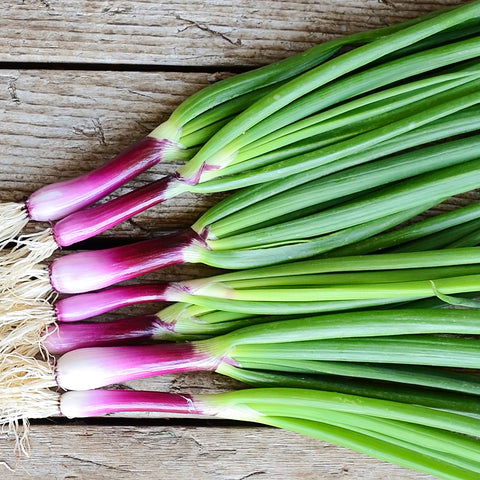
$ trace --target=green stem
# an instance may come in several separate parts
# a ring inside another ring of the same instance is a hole
[[[475,130],[479,120],[479,108],[472,107],[419,128],[393,138],[374,147],[344,158],[301,173],[270,181],[269,183],[249,187],[235,193],[208,210],[193,226],[194,230],[200,233],[208,226],[229,215],[250,205],[256,204],[262,200],[324,176],[404,150],[424,144],[444,139],[456,135],[460,135]],[[227,178],[216,181],[212,181],[190,187],[191,191],[201,193],[210,193],[239,187],[235,175],[232,180]]]
[[[278,416],[282,414],[279,409],[284,408],[284,413],[291,414],[296,418],[301,418],[304,408],[309,417],[317,408],[320,416],[326,410],[334,412],[345,412],[360,415],[367,415],[379,418],[401,421],[468,435],[476,436],[480,427],[480,419],[473,416],[444,411],[422,406],[354,395],[316,390],[271,387],[273,388],[247,389],[224,393],[218,395],[218,403],[226,407],[241,405],[249,407],[255,411],[268,415],[268,411],[275,411]],[[327,420],[318,417],[318,421]]]
[[[318,408],[307,408],[299,413],[295,411],[295,405],[282,407],[276,405],[271,408],[264,408],[260,410],[268,416],[280,416],[315,421],[324,421],[328,424],[367,434],[380,439],[401,445],[409,445],[411,449],[424,453],[436,454],[440,458],[453,464],[480,473],[480,463],[478,462],[480,447],[478,440],[437,428],[427,427],[397,420],[388,420],[366,415],[361,415]]]
[[[187,322],[196,320],[207,323],[225,322],[249,317],[249,315],[239,313],[224,311],[220,311],[206,307],[203,307],[186,303],[178,302],[167,306],[157,313],[157,315],[162,322],[174,325],[186,319]]]
[[[480,379],[478,374],[454,371],[445,368],[401,365],[391,365],[303,360],[290,360],[273,359],[263,362],[249,361],[240,368],[224,362],[215,370],[219,373],[255,387],[278,387],[303,388],[332,391],[422,405],[454,412],[480,414],[478,398],[480,391]]]
[[[281,415],[280,409],[284,408],[284,413],[290,413],[297,418],[301,418],[303,409],[311,409],[308,414],[313,413],[317,407],[322,414],[324,410],[350,413],[406,422],[473,436],[477,436],[480,426],[480,419],[467,415],[463,415],[422,406],[366,397],[324,391],[286,388],[266,388],[264,389],[248,389],[222,394],[221,404],[246,405],[256,411],[267,414],[266,410],[273,409]],[[325,420],[319,417],[318,421]]]
[[[229,349],[241,345],[263,344],[262,346],[270,344],[290,342],[305,342],[311,340],[321,340],[357,337],[365,337],[371,341],[373,337],[382,336],[408,335],[434,333],[475,335],[480,333],[480,312],[473,310],[462,310],[450,309],[446,310],[430,309],[396,309],[388,310],[351,312],[300,318],[250,326],[225,335],[213,342],[227,342]],[[385,350],[384,354],[390,353]]]
[[[462,139],[428,147],[418,150],[368,163],[360,166],[351,168],[329,176],[303,184],[252,205],[210,225],[210,233],[218,238],[230,236],[234,233],[247,227],[251,229],[255,225],[265,221],[273,215],[277,218],[290,212],[332,200],[411,177],[472,160],[478,157],[477,151],[480,146],[480,136],[473,136]]]
[[[401,95],[410,92],[412,99],[417,96],[421,99],[428,85],[439,92],[448,85],[435,85],[444,81],[450,81],[462,83],[461,76],[476,75],[477,67],[475,63],[465,66],[460,64],[459,70],[435,76],[431,76],[425,79],[390,88],[343,103],[361,93],[367,92],[374,88],[378,89],[386,84],[391,83],[394,76],[396,82],[425,72],[433,67],[438,68],[475,57],[480,53],[480,39],[477,38],[423,52],[396,60],[338,80],[296,101],[249,130],[234,142],[238,153],[231,164],[240,163],[251,158],[323,132],[333,123],[333,126],[347,118],[360,121],[362,116],[368,118],[367,111],[371,109],[373,115],[376,109],[380,114],[388,110],[386,102],[389,98],[393,105],[396,101],[399,106],[408,104],[408,100]]]
[[[268,362],[269,359],[296,360],[300,359],[307,360],[403,364],[474,369],[480,368],[480,357],[478,353],[478,341],[465,338],[446,338],[430,336],[414,335],[405,336],[397,335],[390,337],[360,338],[346,338],[260,345],[256,344],[238,346],[232,355],[233,359],[241,365],[243,361],[259,358]]]
[[[442,240],[445,234],[449,238],[449,232],[461,232],[460,228],[464,225],[470,227],[477,226],[480,221],[480,203],[475,203],[457,209],[428,218],[395,230],[372,237],[360,242],[333,250],[322,256],[329,257],[356,255],[371,253],[400,245],[408,244],[419,239],[430,239],[430,242],[424,244],[426,250],[430,250],[442,248],[453,248],[472,247],[476,245],[473,241],[466,241],[465,245],[443,244],[437,245],[431,241],[437,239]],[[422,243],[415,241],[415,248],[410,251],[418,251],[422,250]],[[438,235],[439,231],[443,234]],[[461,238],[462,233],[458,234]],[[395,249],[397,252],[401,249]]]
[[[404,205],[408,205],[414,208],[425,203],[426,199],[434,203],[439,203],[452,196],[472,190],[480,187],[480,180],[476,174],[480,167],[480,160],[476,159],[413,177],[406,181],[398,181],[390,185],[386,185],[372,193],[368,192],[360,198],[303,218],[238,234],[229,235],[229,230],[234,229],[234,225],[228,225],[226,229],[219,228],[217,232],[216,225],[212,225],[210,229],[211,240],[207,243],[214,250],[230,250],[264,246],[272,246],[281,242],[303,239],[307,239],[371,221],[406,210]],[[265,219],[265,214],[258,213],[251,222],[255,224],[261,217]],[[238,228],[244,227],[249,221],[243,214],[243,221]],[[304,196],[300,195],[299,204],[303,200],[308,204],[308,200],[304,200]],[[292,209],[301,209],[300,205],[295,203]]]
[[[394,227],[426,211],[435,206],[437,202],[431,202],[425,205],[415,206],[391,215],[384,216],[372,221],[346,228],[330,234],[311,239],[293,242],[288,242],[284,245],[251,249],[217,251],[208,249],[202,246],[194,245],[187,251],[189,261],[200,262],[217,267],[231,269],[247,269],[269,265],[288,262],[314,256],[342,246],[357,242],[365,239]]]
[[[410,252],[435,249],[448,248],[458,248],[476,246],[475,237],[472,233],[478,235],[478,230],[480,227],[480,218],[449,229],[442,230],[441,234],[427,236],[403,245],[397,246],[389,250],[389,252]]]
[[[326,423],[283,417],[263,417],[263,423],[280,428],[290,430],[308,436],[339,445],[384,461],[436,476],[445,480],[474,480],[478,479],[478,473],[460,468],[442,460],[435,454],[427,455],[423,452],[419,454],[416,450],[397,443],[387,442],[363,433],[355,432],[349,429],[330,425]]]
[[[233,98],[225,101],[220,105],[215,108],[211,108],[194,117],[182,126],[182,144],[184,144],[184,138],[194,134],[207,127],[215,124],[226,119],[230,120],[234,116],[256,101],[273,89],[278,87],[281,82],[276,82],[260,88],[254,86],[255,89],[238,95],[238,91]],[[209,88],[216,89],[224,82],[232,82],[231,78],[218,82],[211,87],[207,87],[199,93],[203,96]],[[175,115],[184,107],[185,103],[192,101],[188,98],[177,110],[173,115]],[[237,82],[243,76],[240,74],[235,81]],[[218,102],[218,98],[213,101]]]
[[[227,282],[221,282],[224,286],[238,290],[264,287],[269,288],[282,286],[290,288],[297,287],[345,285],[375,284],[405,282],[427,280],[427,281],[451,277],[480,274],[480,265],[474,263],[473,265],[420,268],[399,270],[360,272],[336,273],[285,276],[261,278],[256,278]],[[195,281],[186,284],[195,286]],[[200,294],[203,293],[200,286]],[[191,293],[196,293],[193,289]]]
[[[242,301],[253,302],[276,302],[279,306],[284,302],[313,302],[337,300],[361,300],[391,298],[415,298],[413,299],[435,296],[437,290],[442,294],[456,294],[466,292],[480,292],[480,274],[455,277],[399,282],[361,284],[326,286],[307,286],[303,287],[235,289],[219,284],[211,284],[198,291],[198,295]],[[195,304],[195,295],[194,293],[189,300]]]
[[[448,244],[447,248],[461,248],[471,246],[475,246],[480,244],[480,220],[477,220],[470,222],[469,226],[474,227],[473,231],[467,232],[465,231],[458,235],[457,239]]]
[[[329,313],[339,311],[347,311],[396,304],[411,301],[413,298],[380,298],[356,300],[338,300],[311,302],[265,302],[243,301],[202,296],[193,295],[185,299],[185,300],[202,307],[252,315],[276,315],[280,311],[285,315],[301,315],[308,314]]]
[[[333,272],[347,272],[381,270],[440,267],[480,263],[480,248],[476,247],[459,248],[420,252],[374,254],[366,256],[362,255],[317,259],[241,271],[227,273],[211,277],[216,282],[224,282],[281,276],[303,275]]]
[[[475,87],[469,84],[472,89],[471,93],[431,107],[420,112],[386,125],[355,136],[354,137],[320,149],[315,151],[284,160],[253,170],[246,171],[243,175],[238,175],[236,179],[241,179],[242,186],[252,185],[271,181],[283,176],[290,175],[309,170],[360,152],[405,133],[472,106],[478,104],[480,95]],[[211,175],[216,176],[223,174],[222,169],[208,169]]]
[[[239,132],[243,132],[296,99],[340,76],[344,75],[414,43],[478,16],[479,6],[476,2],[436,16],[434,19],[429,19],[386,36],[366,45],[361,46],[299,76],[264,97],[241,113],[232,121],[209,140],[196,156],[179,170],[180,177],[187,179],[194,178],[207,164],[213,167],[218,166],[211,156],[221,150],[237,137]],[[227,157],[231,156],[227,150]]]

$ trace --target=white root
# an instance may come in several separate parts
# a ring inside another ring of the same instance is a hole
[[[1,227],[0,232],[0,248],[4,247],[9,241],[11,241],[18,236],[29,221],[28,214],[24,204],[15,202],[7,202],[3,203],[0,203],[0,223]]]
[[[0,252],[0,292],[11,292],[12,294],[19,289],[25,292],[24,285],[29,285],[34,281],[48,277],[48,267],[42,263],[45,259],[51,256],[58,247],[51,234],[50,229],[39,233],[22,236],[14,241],[16,245],[10,249],[5,249]],[[34,293],[33,291],[32,294],[28,293],[30,299]]]
[[[37,264],[48,258],[59,248],[52,234],[52,229],[49,228],[42,231],[34,233],[22,235],[17,238],[12,238],[10,244],[14,243],[13,248],[9,251],[0,253],[0,265],[5,266],[18,265],[18,262],[27,261],[33,264]]]
[[[48,328],[55,323],[55,314],[54,309],[48,301],[44,300],[40,300],[36,302],[20,303],[12,305],[7,310],[0,305],[0,355],[16,352],[21,355],[34,356],[42,354],[45,358],[48,354],[43,346],[43,341]]]
[[[56,386],[54,367],[49,362],[16,353],[1,356],[0,363],[0,428],[3,433],[14,434],[16,439],[16,449],[25,455],[29,455],[28,433],[29,419],[36,418],[44,418],[60,415],[60,394],[54,390]]]
[[[35,302],[45,299],[53,303],[57,295],[52,289],[49,278],[48,269],[45,268],[32,278],[23,280],[12,286],[7,286],[3,288],[3,291],[0,291],[0,302],[9,305],[25,302],[24,303],[32,301]]]

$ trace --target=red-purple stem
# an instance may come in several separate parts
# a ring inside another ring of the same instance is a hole
[[[159,412],[169,414],[202,415],[209,415],[198,404],[191,395],[182,394],[128,390],[91,390],[82,392],[78,391],[74,392],[67,392],[62,395],[60,407],[62,415],[70,417],[85,417],[94,416],[111,413],[128,412]]]
[[[126,306],[152,302],[170,301],[167,293],[169,284],[143,284],[137,285],[121,286],[97,292],[75,295],[63,298],[57,301],[55,305],[56,318],[58,322],[72,322],[87,319]]]
[[[139,242],[124,246],[101,250],[80,252],[71,254],[55,259],[50,266],[50,279],[51,285],[58,293],[80,293],[97,290],[110,286],[116,283],[140,276],[164,267],[185,263],[184,250],[196,243],[205,243],[193,230],[189,229],[182,232]]]
[[[52,232],[57,244],[61,247],[68,246],[92,237],[103,232],[145,210],[166,200],[166,191],[171,183],[177,181],[175,176],[167,176],[157,181],[141,187],[110,201],[84,210],[78,211],[62,219],[54,225]]]
[[[59,358],[56,367],[56,375],[58,386],[66,390],[86,390],[124,382],[136,379],[183,372],[206,371],[214,371],[218,366],[221,360],[204,351],[198,350],[193,343],[166,343],[153,345],[101,347],[96,347],[77,349],[69,352]]]
[[[26,202],[26,206],[30,219],[38,221],[52,221],[62,218],[71,213],[86,207],[106,196],[120,186],[161,161],[165,148],[174,144],[169,140],[160,140],[147,136],[100,167],[90,172],[73,179],[46,186],[33,193]]]
[[[145,315],[111,322],[83,323],[68,323],[55,326],[51,326],[47,334],[44,339],[43,343],[48,352],[52,354],[63,354],[69,351],[80,348],[103,346],[128,345],[151,340],[160,327],[160,322],[157,316],[153,314],[151,315]]]

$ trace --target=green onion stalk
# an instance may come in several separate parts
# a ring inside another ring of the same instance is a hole
[[[217,181],[211,188],[232,189],[231,175],[248,175],[248,185],[266,182],[289,173],[311,170],[325,155],[324,149],[340,143],[337,158],[357,152],[469,106],[460,100],[456,106],[447,101],[466,94],[469,88],[474,88],[475,66],[463,64],[478,57],[480,41],[475,35],[478,31],[478,5],[474,3],[389,30],[355,36],[354,40],[337,40],[322,49],[330,52],[348,43],[365,44],[329,59],[273,89],[236,115],[213,135],[177,173],[107,203],[66,216],[41,238],[38,256],[48,256],[56,248],[69,245],[99,233],[155,204],[184,192],[195,190],[195,186],[227,176],[230,181],[220,186]],[[390,93],[356,100],[346,107],[339,105],[347,100],[395,83],[402,79],[414,78],[428,71],[439,71],[445,66],[447,76],[416,83],[414,87],[399,87]],[[437,109],[422,119],[412,114],[444,100],[450,106],[440,114]],[[171,122],[177,121],[190,109],[179,107]],[[172,127],[168,122],[159,127],[160,132],[170,131]],[[365,143],[367,130],[371,131],[370,140]],[[405,116],[412,117],[407,121],[400,122]],[[349,138],[351,142],[349,147],[344,144]],[[460,90],[454,93],[455,84]]]

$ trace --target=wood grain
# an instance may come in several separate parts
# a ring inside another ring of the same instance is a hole
[[[2,14],[0,18],[0,61],[79,63],[196,66],[248,66],[259,65],[282,58],[330,38],[352,32],[393,24],[445,6],[462,3],[458,0],[417,1],[399,0],[243,0],[239,3],[220,0],[203,0],[156,2],[147,0],[119,1],[87,0],[72,2],[53,0],[5,0],[2,4]]]
[[[53,421],[48,424],[32,425],[31,430],[32,457],[15,462],[10,460],[7,464],[16,471],[12,472],[0,464],[0,474],[3,480],[29,479],[34,480],[48,479],[63,480],[85,479],[148,480],[156,479],[173,480],[188,478],[199,480],[240,480],[244,479],[273,480],[299,479],[312,480],[430,480],[434,477],[387,464],[333,445],[285,431],[241,424],[219,424],[214,421],[201,423],[193,422],[183,425],[176,422],[154,421],[135,424],[121,423],[114,425],[104,422],[71,422],[58,424]],[[13,442],[2,442],[0,446],[0,461],[6,459]]]
[[[0,156],[0,201],[18,201],[42,186],[63,179],[71,178],[90,171],[141,138],[166,119],[177,105],[186,97],[217,79],[218,75],[205,73],[88,71],[48,70],[0,70],[0,143],[3,147]],[[160,230],[183,228],[190,225],[200,214],[221,197],[217,195],[203,196],[184,195],[180,198],[155,208],[116,229],[107,235],[140,236]],[[161,164],[115,192],[115,196],[171,173],[178,167],[174,164]]]

